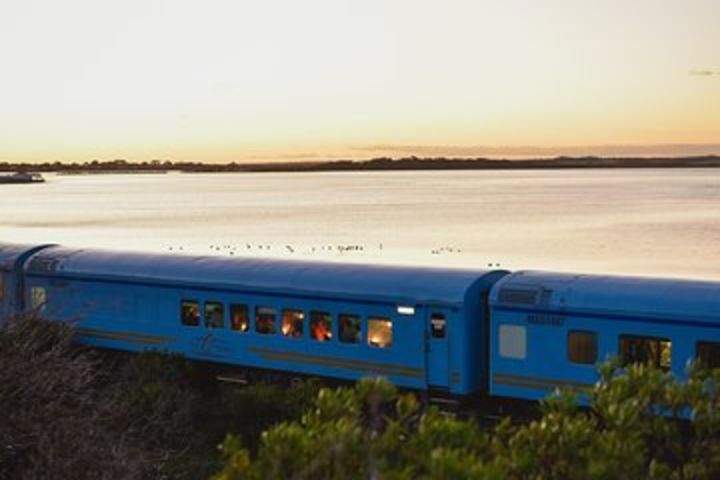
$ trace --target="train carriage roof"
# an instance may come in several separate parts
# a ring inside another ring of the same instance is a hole
[[[10,271],[14,269],[18,261],[24,256],[29,255],[38,250],[45,248],[51,245],[39,245],[35,246],[10,243],[0,243],[0,271]]]
[[[469,289],[491,271],[346,264],[325,262],[169,254],[152,254],[54,247],[35,254],[27,264],[26,271],[31,274],[102,279],[113,281],[147,282],[167,284],[188,289],[203,287],[237,289],[258,292],[268,290],[278,293],[306,296],[369,300],[383,302],[422,304],[462,304]]]
[[[616,276],[556,273],[536,271],[521,271],[506,276],[495,285],[491,294],[491,306],[498,307],[532,309],[606,315],[611,317],[626,315],[680,320],[684,319],[715,324],[720,324],[720,282]]]

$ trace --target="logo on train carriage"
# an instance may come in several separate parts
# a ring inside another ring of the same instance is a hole
[[[223,355],[231,352],[230,348],[224,340],[213,335],[213,332],[209,332],[201,337],[197,337],[193,339],[193,348],[196,350],[209,355]]]

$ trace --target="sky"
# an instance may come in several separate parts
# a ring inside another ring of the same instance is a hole
[[[522,156],[566,154],[687,154],[720,153],[720,0],[303,0],[186,0],[0,0],[0,161],[21,162],[110,160],[115,159],[229,162],[314,160],[387,156]]]

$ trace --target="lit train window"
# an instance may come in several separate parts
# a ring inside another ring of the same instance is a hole
[[[181,300],[181,324],[188,326],[199,326],[200,318],[200,306],[198,300]]]
[[[391,348],[393,339],[392,321],[386,318],[368,318],[368,345],[379,348]]]
[[[246,305],[238,304],[233,304],[230,306],[231,316],[231,326],[232,330],[242,332],[247,332],[249,329],[249,323],[248,308]]]
[[[516,359],[525,359],[527,355],[527,342],[526,327],[518,325],[510,325],[506,324],[499,327],[499,353],[501,357]]]
[[[276,310],[271,307],[256,307],[256,331],[261,334],[274,334],[276,331],[275,318],[276,320]]]
[[[597,359],[597,336],[595,332],[579,331],[569,331],[567,338],[567,357],[570,362],[580,364],[594,364]]]
[[[224,328],[224,307],[222,303],[218,302],[206,302],[204,311],[205,317],[205,326],[208,328]]]
[[[341,342],[348,343],[358,343],[361,341],[362,333],[361,320],[358,315],[350,314],[339,314],[339,338]]]
[[[697,357],[698,359],[704,367],[713,369],[720,368],[720,343],[716,342],[698,342],[696,348]]]
[[[286,309],[283,312],[281,329],[283,336],[294,338],[302,338],[304,330],[304,312],[300,310]]]
[[[313,340],[323,342],[332,340],[333,335],[332,330],[332,317],[329,312],[313,311],[310,314],[310,338]]]
[[[647,337],[624,335],[620,337],[620,357],[623,365],[638,363],[655,366],[667,371],[671,368],[672,344],[670,340],[665,338]]]
[[[446,338],[446,318],[444,314],[438,313],[432,313],[431,318],[431,334],[433,338]]]

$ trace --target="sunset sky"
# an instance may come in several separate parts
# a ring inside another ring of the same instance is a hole
[[[489,156],[575,154],[720,153],[720,0],[446,0],[442,1],[402,0],[243,0],[222,1],[140,0],[0,0],[0,161],[174,160],[221,162],[415,155]]]

